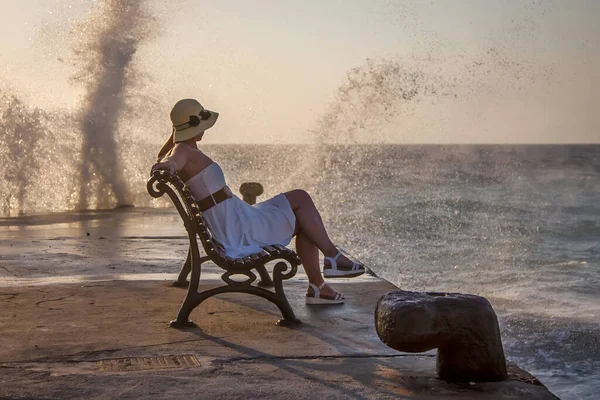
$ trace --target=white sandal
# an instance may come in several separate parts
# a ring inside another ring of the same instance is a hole
[[[342,270],[337,268],[337,261],[342,254],[339,250],[335,257],[325,257],[325,260],[327,260],[332,264],[328,267],[324,266],[323,269],[323,273],[324,277],[329,278],[334,278],[343,277],[347,278],[356,277],[364,274],[366,270],[364,265],[358,263],[353,261],[351,269],[347,269]]]
[[[313,289],[313,295],[311,296],[307,294],[306,297],[306,304],[312,305],[335,304],[340,304],[344,302],[345,296],[341,293],[336,291],[334,298],[328,298],[320,296],[320,290],[328,284],[324,282],[319,286],[309,282],[309,286]]]

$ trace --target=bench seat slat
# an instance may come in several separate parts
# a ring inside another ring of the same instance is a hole
[[[266,246],[263,248],[273,256],[277,256],[279,253],[279,251],[275,248],[272,246]]]
[[[289,249],[281,245],[277,244],[274,244],[276,245],[272,245],[283,255],[288,255],[292,253],[293,252]]]
[[[264,249],[259,253],[258,254],[261,259],[265,259],[270,257],[270,254],[266,251]]]

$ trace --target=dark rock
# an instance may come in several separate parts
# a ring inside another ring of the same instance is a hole
[[[487,299],[479,296],[456,293],[428,293],[400,291],[389,292],[379,299],[375,312],[375,323],[377,332],[381,340],[390,347],[403,352],[422,352],[437,348],[437,370],[439,377],[445,380],[463,382],[500,381],[507,378],[506,364],[496,314]]]

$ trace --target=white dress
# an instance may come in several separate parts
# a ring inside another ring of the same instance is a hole
[[[283,193],[274,197],[251,206],[234,194],[231,198],[225,200],[202,213],[214,237],[224,248],[226,255],[233,258],[243,257],[261,251],[262,247],[275,244],[288,245],[293,237],[296,220],[295,215],[287,198]],[[192,192],[197,201],[206,197],[226,186],[225,178],[222,170],[218,164],[214,162],[199,173],[184,183]]]

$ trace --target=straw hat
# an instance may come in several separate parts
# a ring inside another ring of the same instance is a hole
[[[191,139],[197,136],[214,125],[217,119],[219,114],[213,111],[206,110],[196,99],[184,99],[177,102],[171,111],[170,116],[172,122],[174,134],[173,139],[175,143]]]

